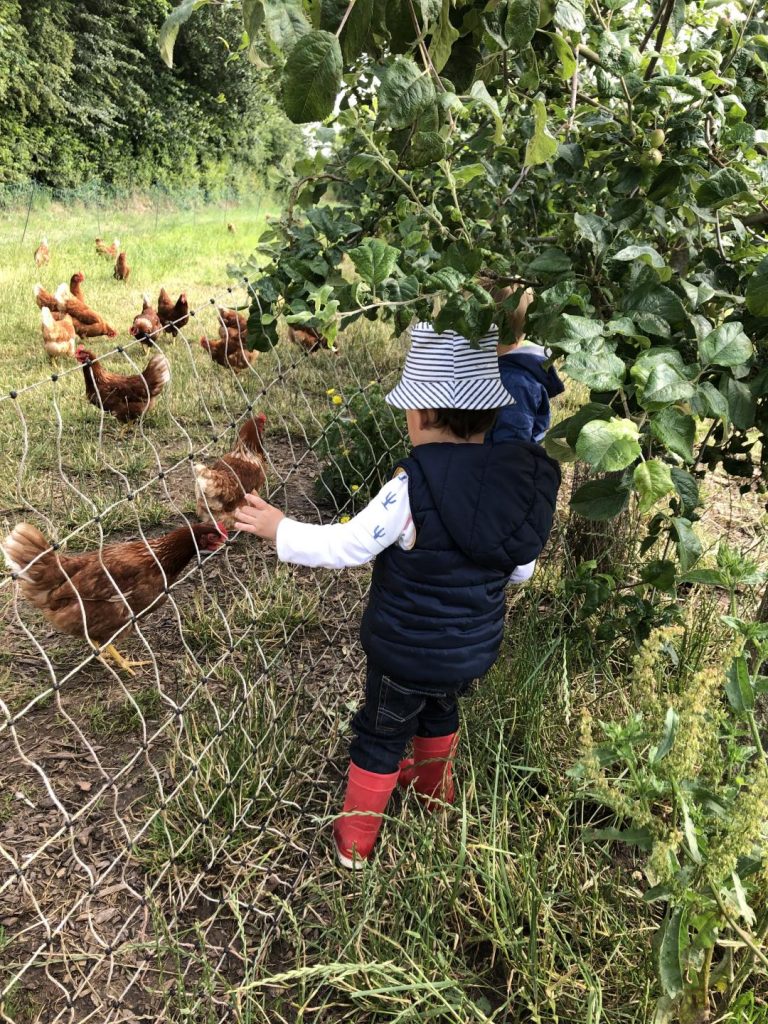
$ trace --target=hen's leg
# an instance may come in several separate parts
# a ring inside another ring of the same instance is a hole
[[[132,668],[152,664],[152,661],[131,661],[124,658],[117,650],[113,644],[108,644],[104,649],[103,654],[111,657],[118,667],[132,676],[136,675]],[[104,656],[100,656],[101,660],[104,660]]]

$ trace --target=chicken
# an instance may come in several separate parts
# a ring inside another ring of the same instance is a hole
[[[127,262],[125,251],[121,251],[118,255],[116,260],[113,277],[117,280],[127,281],[130,275],[131,269]]]
[[[231,222],[227,222],[227,229],[229,233],[234,234],[236,231],[235,225]]]
[[[249,351],[241,340],[232,340],[210,339],[204,336],[199,339],[201,346],[209,352],[213,361],[218,364],[237,372],[249,369],[256,361],[258,354],[257,350]]]
[[[142,312],[135,317],[129,333],[144,345],[155,347],[163,328],[158,313],[151,304],[149,295],[144,294]]]
[[[166,333],[177,336],[180,331],[189,322],[189,306],[186,293],[182,292],[174,304],[165,288],[161,288],[158,299],[157,310],[160,320]]]
[[[110,654],[119,666],[132,674],[132,663],[125,660],[111,643],[112,638],[131,625],[131,618],[163,602],[166,590],[198,553],[214,551],[227,540],[226,530],[210,523],[181,527],[156,538],[106,545],[98,551],[67,554],[52,550],[46,538],[32,525],[20,522],[0,545],[8,567],[16,576],[22,596],[35,607],[61,632],[86,639],[95,647],[107,643],[104,652]]]
[[[36,283],[33,290],[36,304],[39,309],[47,308],[53,311],[58,311],[58,301],[55,295],[47,291],[41,284]]]
[[[85,303],[85,297],[82,285],[85,279],[85,275],[81,272],[77,272],[71,276],[69,288],[71,296],[80,302]]]
[[[198,516],[203,521],[215,519],[228,528],[234,527],[236,509],[243,503],[244,496],[249,493],[257,493],[267,479],[262,437],[267,417],[262,413],[254,418],[249,418],[240,429],[237,440],[231,452],[216,461],[209,467],[201,463],[194,464],[195,486]]]
[[[119,239],[115,238],[113,244],[110,246],[106,245],[100,237],[97,237],[95,241],[96,249],[97,253],[105,258],[116,259],[120,250],[120,244]]]
[[[36,267],[40,268],[42,266],[48,264],[50,257],[48,242],[46,237],[43,237],[34,254],[34,260]]]
[[[44,342],[44,346],[49,358],[68,357],[74,358],[76,349],[76,334],[72,318],[62,313],[62,319],[57,321],[49,308],[45,307],[41,311],[41,326]]]
[[[236,310],[219,307],[217,309],[219,321],[219,336],[222,341],[244,341],[247,335],[247,331],[248,317],[243,315]]]
[[[56,292],[55,298],[59,310],[70,315],[73,321],[77,335],[81,337],[96,337],[100,336],[115,337],[118,332],[98,314],[84,303],[73,296],[66,284],[61,284]]]
[[[170,377],[170,365],[165,355],[161,353],[152,356],[142,374],[127,375],[117,374],[104,369],[95,355],[80,345],[74,355],[83,367],[87,399],[93,405],[115,416],[120,422],[125,423],[138,419],[152,408]]]
[[[288,330],[288,336],[289,340],[301,346],[309,355],[322,349],[329,350],[335,352],[337,351],[336,347],[332,348],[330,344],[326,338],[309,325],[302,324],[295,326],[289,325]]]

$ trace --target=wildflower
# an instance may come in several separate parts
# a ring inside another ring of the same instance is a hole
[[[768,768],[761,764],[750,780],[741,787],[732,804],[723,835],[710,848],[709,861],[713,877],[717,880],[727,878],[735,870],[740,857],[755,854],[754,847],[764,847],[768,809]]]
[[[341,455],[344,456],[348,456],[350,453],[350,449],[345,447],[345,448],[341,449]]]
[[[343,515],[339,518],[339,522],[342,524],[349,522],[351,517],[348,515]]]
[[[359,485],[351,485],[350,489],[351,493],[356,493],[359,489]]]
[[[332,398],[332,403],[335,405],[341,405],[343,401],[342,397],[339,395],[335,394]]]
[[[335,388],[330,388],[326,390],[326,395],[331,396],[335,394]]]

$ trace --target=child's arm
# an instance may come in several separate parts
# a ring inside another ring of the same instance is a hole
[[[390,545],[397,543],[406,548],[413,546],[415,534],[411,516],[406,473],[400,472],[394,479],[387,483],[365,508],[347,523],[324,525],[307,524],[290,519],[255,495],[246,495],[246,503],[237,512],[236,528],[276,542],[278,558],[282,561],[314,567],[340,568],[365,564]]]

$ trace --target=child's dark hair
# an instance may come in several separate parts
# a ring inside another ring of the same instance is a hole
[[[445,429],[465,440],[474,435],[487,433],[495,425],[498,409],[482,410],[448,409],[435,409],[431,426],[441,429]]]

